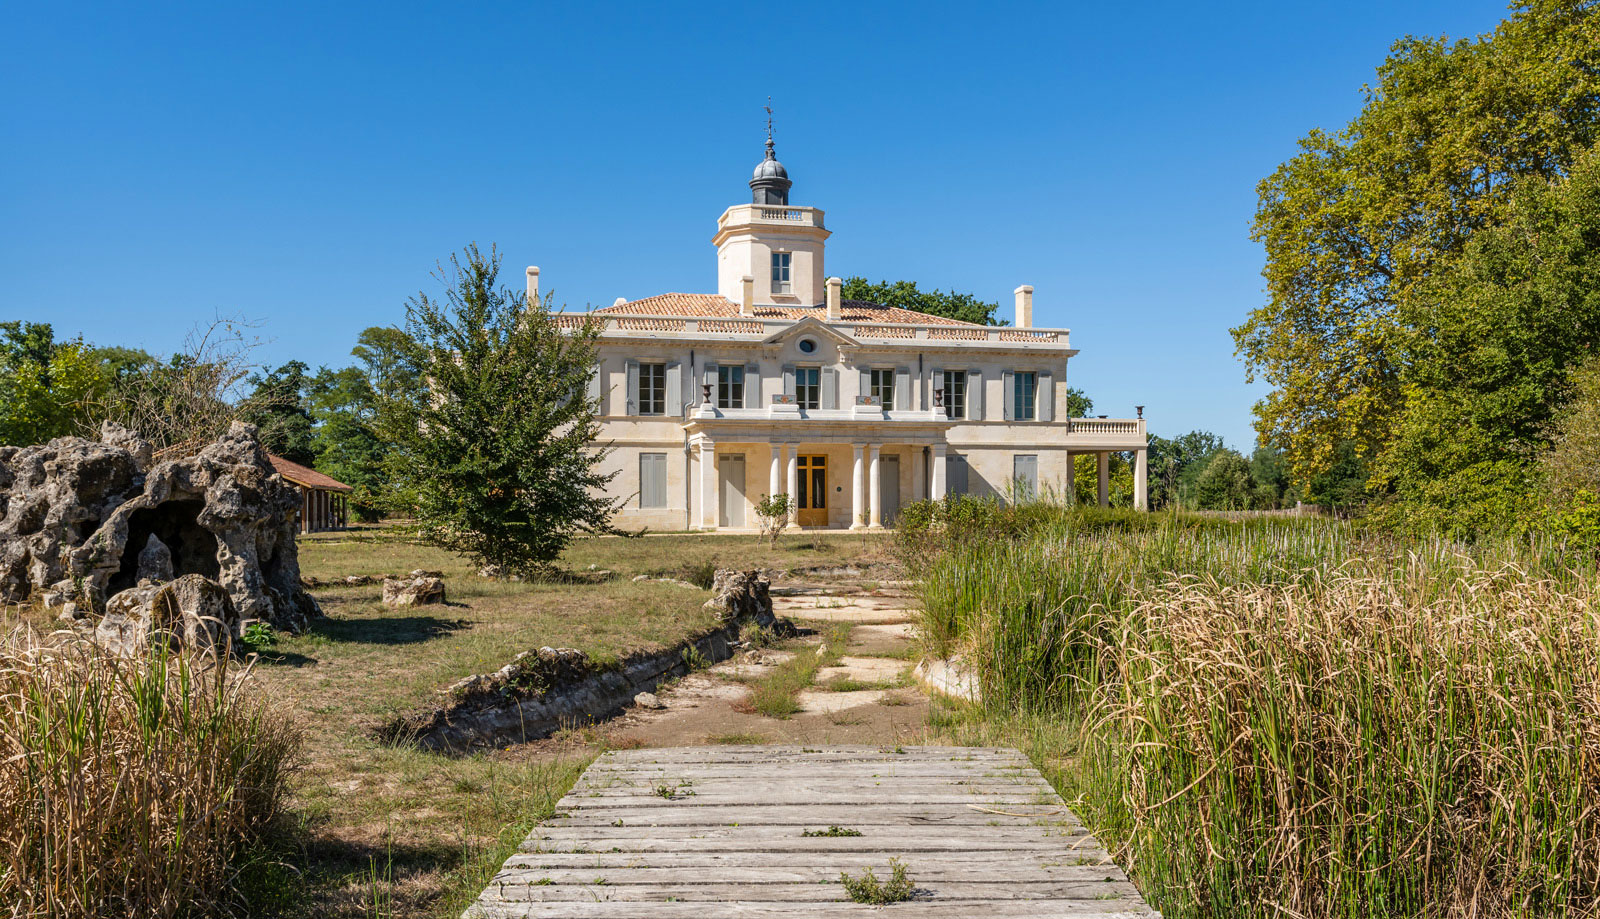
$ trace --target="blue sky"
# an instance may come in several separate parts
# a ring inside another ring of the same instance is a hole
[[[1080,353],[1068,375],[1107,414],[1126,417],[1141,403],[1159,434],[1207,428],[1248,449],[1251,405],[1264,387],[1246,384],[1228,331],[1262,300],[1261,249],[1247,238],[1257,182],[1288,156],[1308,129],[1344,125],[1392,41],[1407,33],[1473,36],[1508,15],[1499,2],[1354,0],[1336,3],[945,4],[406,4],[141,5],[9,4],[0,36],[0,318],[52,322],[58,334],[170,352],[193,326],[220,314],[258,320],[264,361],[343,365],[361,328],[400,323],[407,297],[429,288],[434,262],[472,240],[501,247],[513,285],[527,264],[541,265],[545,286],[572,309],[667,291],[714,292],[713,227],[723,207],[748,200],[748,173],[762,155],[764,103],[773,96],[779,154],[795,183],[791,201],[827,210],[829,274],[908,280],[1009,303],[1016,284],[1036,286],[1036,324],[1069,327]]]

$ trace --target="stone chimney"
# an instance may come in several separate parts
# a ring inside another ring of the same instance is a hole
[[[536,266],[528,266],[526,270],[527,280],[527,296],[530,303],[537,303],[539,300],[539,279],[540,269]]]
[[[826,280],[826,320],[831,321],[839,321],[841,317],[841,300],[842,280],[837,277],[831,277]]]
[[[754,276],[746,275],[741,278],[742,288],[742,295],[740,315],[746,317],[754,316],[753,308],[754,300]]]
[[[1015,290],[1015,326],[1019,328],[1032,328],[1033,298],[1033,292],[1034,288],[1030,285],[1020,285]]]
[[[626,298],[618,296],[614,301],[612,305],[613,307],[624,306],[628,302]]]

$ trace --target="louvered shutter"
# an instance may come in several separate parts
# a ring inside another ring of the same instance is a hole
[[[602,383],[604,368],[603,363],[597,362],[592,369],[587,388],[587,399],[599,414],[606,414],[606,407],[601,402],[603,392]]]
[[[871,380],[871,368],[862,368],[860,371],[860,386],[859,395],[864,398],[872,395]]]
[[[1036,405],[1036,418],[1043,423],[1053,421],[1054,391],[1052,383],[1053,377],[1049,371],[1041,371],[1037,374]]]
[[[665,414],[669,416],[681,416],[683,412],[683,401],[682,368],[680,362],[669,362],[666,366],[665,373],[666,401]]]
[[[911,402],[911,375],[908,367],[896,367],[894,374],[894,409],[899,410],[906,410],[910,408]]]
[[[640,366],[639,361],[629,360],[626,364],[626,396],[625,415],[637,415],[639,410]]]
[[[745,369],[744,390],[745,408],[758,408],[761,404],[761,380],[759,364],[748,364]]]
[[[984,420],[984,382],[981,370],[968,370],[966,376],[967,416],[969,420],[979,421]]]
[[[836,409],[838,405],[838,370],[832,367],[822,368],[821,379],[821,393],[820,402],[823,409]]]
[[[1015,398],[1014,373],[1010,371],[1004,371],[1001,377],[1002,387],[1003,417],[1004,421],[1011,421],[1015,419]]]
[[[929,409],[936,409],[948,414],[949,393],[946,389],[944,379],[944,371],[940,369],[933,369],[930,374],[927,405]],[[936,400],[935,393],[943,391],[941,398]]]
[[[782,365],[782,376],[783,394],[792,396],[796,395],[795,369],[794,365]]]
[[[719,404],[719,391],[718,384],[719,380],[718,365],[714,363],[708,363],[703,366],[702,384],[711,386],[709,400],[713,405]],[[704,388],[699,395],[703,398]],[[697,398],[693,402],[698,403],[701,399]]]

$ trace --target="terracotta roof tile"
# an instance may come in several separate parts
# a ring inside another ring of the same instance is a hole
[[[311,468],[295,463],[277,455],[269,453],[268,457],[276,472],[284,478],[296,484],[309,488],[342,492],[352,492],[353,488]]]
[[[597,314],[639,314],[657,316],[710,318],[739,318],[739,305],[719,295],[675,293],[666,293],[596,310]],[[841,300],[841,322],[895,323],[979,327],[974,324],[862,300]],[[824,306],[819,304],[813,307],[761,305],[754,306],[755,318],[796,320],[807,317],[824,318]]]

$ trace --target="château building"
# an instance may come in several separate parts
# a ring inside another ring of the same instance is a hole
[[[604,468],[618,472],[611,488],[627,502],[615,521],[622,526],[661,529],[754,529],[754,505],[766,494],[788,493],[800,528],[854,529],[892,526],[899,508],[914,500],[963,493],[1024,500],[1044,489],[1073,494],[1073,455],[1097,455],[1099,501],[1106,503],[1109,453],[1134,451],[1134,505],[1146,507],[1147,433],[1144,419],[1067,418],[1066,365],[1075,354],[1067,329],[1033,327],[1033,287],[1016,287],[1013,326],[984,326],[841,296],[841,280],[825,273],[826,226],[822,209],[789,204],[791,182],[768,137],[765,159],[753,170],[751,203],[729,206],[716,222],[717,292],[667,293],[615,304],[586,314],[601,323],[597,369],[589,394],[599,401],[604,441],[612,446]],[[538,268],[528,268],[529,292],[537,297]]]

